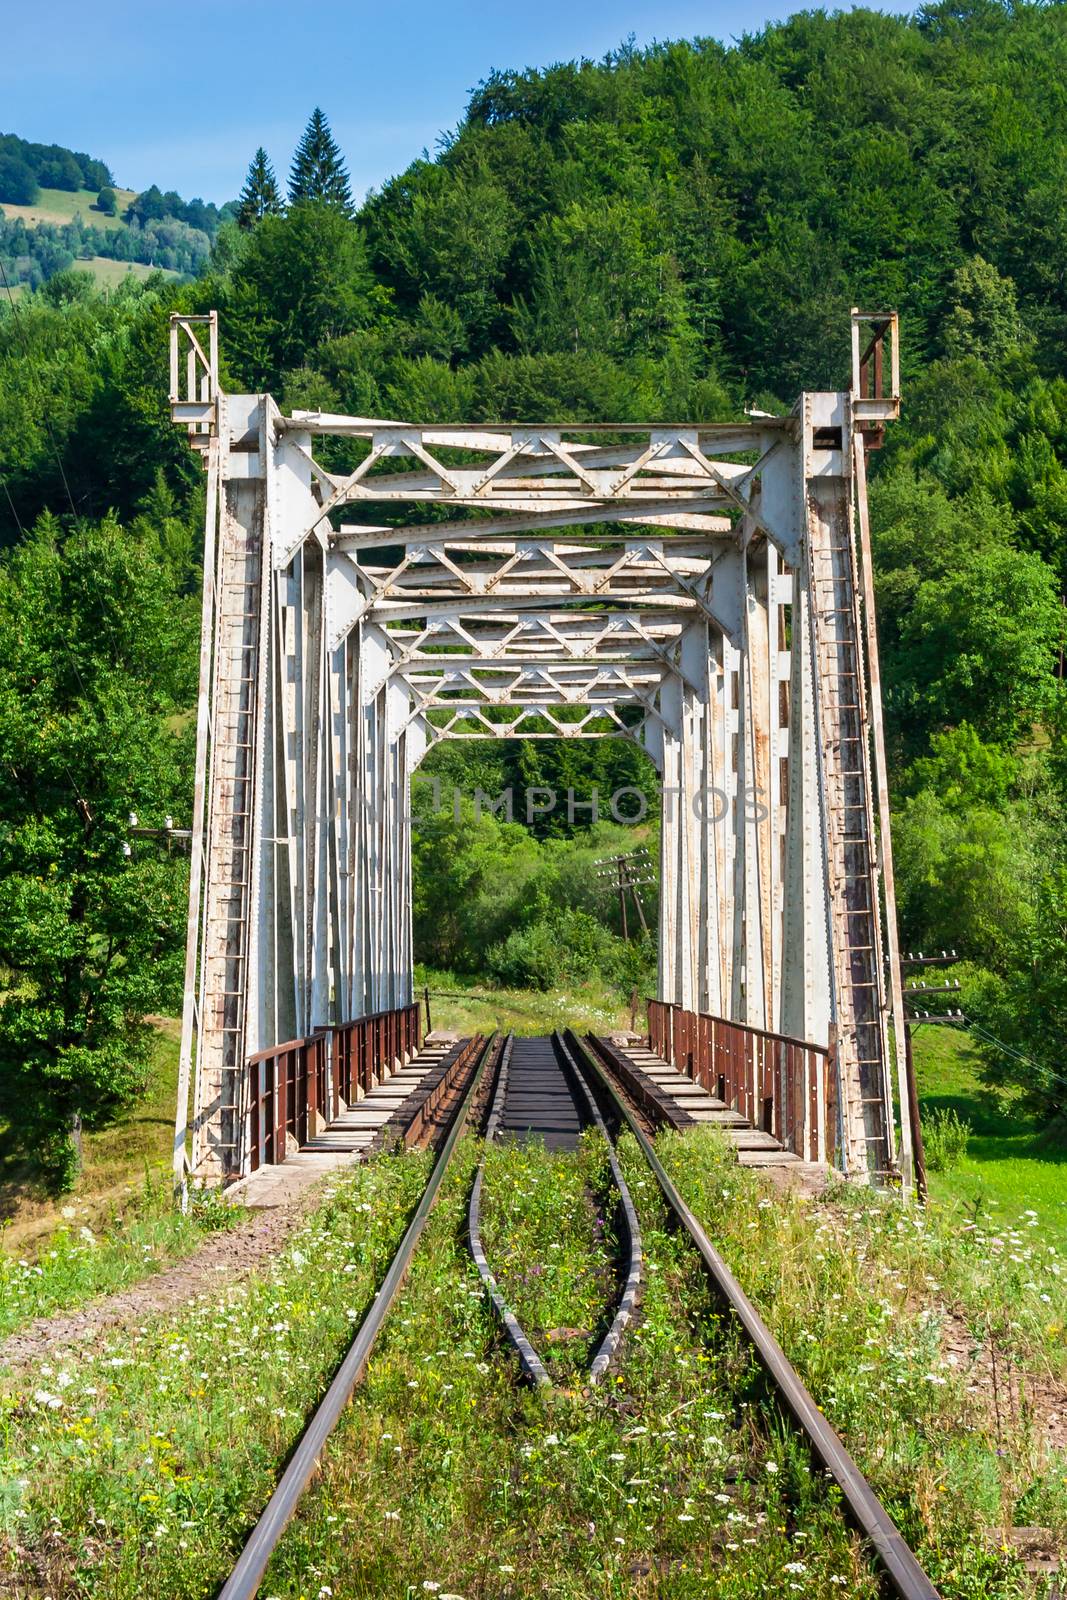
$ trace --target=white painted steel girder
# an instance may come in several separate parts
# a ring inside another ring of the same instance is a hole
[[[790,416],[715,427],[433,427],[307,414],[282,417],[269,396],[226,396],[195,351],[188,386],[173,407],[206,457],[208,512],[189,967],[182,1045],[183,1084],[193,1079],[191,1150],[179,1106],[176,1158],[200,1180],[245,1171],[241,1065],[251,1053],[411,998],[411,779],[428,747],[444,738],[625,736],[644,748],[663,780],[659,992],[667,1000],[824,1045],[836,1039],[839,1162],[851,1173],[888,1172],[897,1164],[879,871],[865,646],[870,603],[857,564],[855,426],[849,393],[805,393]],[[449,523],[332,525],[333,513],[357,503],[396,515],[412,504],[455,506]],[[363,461],[344,476],[324,470],[313,451],[324,434],[365,441]],[[906,1100],[900,1161],[910,1158]]]

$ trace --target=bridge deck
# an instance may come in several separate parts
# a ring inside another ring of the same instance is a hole
[[[524,1142],[532,1138],[541,1140],[548,1150],[569,1150],[577,1147],[582,1124],[569,1085],[549,1037],[515,1038],[513,1044],[500,1127],[501,1136]]]

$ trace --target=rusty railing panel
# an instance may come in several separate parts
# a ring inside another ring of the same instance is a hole
[[[288,1041],[248,1058],[245,1064],[248,1086],[246,1126],[247,1171],[285,1160],[287,1136],[303,1146],[308,1143],[318,1118],[328,1122],[338,1114],[340,1099],[348,1105],[369,1092],[376,1082],[410,1060],[420,1049],[422,1038],[420,1006],[413,1005],[397,1010],[370,1014],[334,1028],[322,1028],[308,1038]]]
[[[754,1127],[773,1134],[783,1145],[806,1160],[825,1162],[837,1149],[836,1073],[832,1070],[834,1040],[826,1047],[704,1013],[694,1013],[668,1001],[648,1000],[648,1048],[748,1119]]]

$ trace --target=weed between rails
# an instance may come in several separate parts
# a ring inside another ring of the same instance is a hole
[[[874,1595],[875,1586],[831,1491],[789,1434],[765,1427],[751,1359],[715,1315],[690,1247],[666,1229],[658,1192],[632,1142],[625,1155],[645,1238],[649,1280],[638,1322],[627,1336],[618,1370],[599,1390],[536,1394],[516,1384],[517,1364],[504,1346],[465,1248],[465,1207],[478,1147],[464,1147],[362,1388],[328,1447],[322,1477],[305,1501],[264,1580],[264,1596],[425,1597],[507,1600],[546,1595],[568,1600],[598,1596],[708,1597]],[[549,1156],[537,1147],[493,1151],[494,1190],[532,1250],[560,1220],[558,1261],[546,1287],[531,1279],[523,1310],[546,1320],[563,1315],[588,1318],[606,1257],[586,1223],[564,1226],[560,1214],[596,1171],[592,1152]]]
[[[577,1156],[553,1158],[537,1143],[488,1148],[483,1191],[483,1241],[490,1267],[506,1300],[557,1382],[579,1381],[591,1362],[596,1343],[612,1314],[617,1244],[613,1224],[616,1195],[611,1187],[606,1147],[599,1134],[585,1133]]]

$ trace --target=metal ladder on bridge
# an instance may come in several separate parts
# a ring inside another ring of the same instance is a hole
[[[845,892],[833,896],[834,943],[847,954],[848,985],[839,995],[839,1037],[845,1050],[846,1138],[857,1125],[863,1129],[868,1166],[882,1176],[892,1170],[890,1132],[886,1125],[881,1036],[884,1024],[880,912],[873,804],[865,755],[869,734],[855,549],[849,536],[851,508],[846,494],[837,515],[827,520],[828,542],[811,544],[811,570],[816,650],[833,661],[821,672],[820,713],[824,751],[835,750],[837,759],[826,764],[826,798],[831,880]]]
[[[224,1176],[239,1172],[244,1104],[243,1079],[252,817],[262,590],[262,549],[260,535],[248,532],[227,515],[224,493],[220,498],[220,533],[216,608],[214,686],[209,801],[208,909],[203,929],[201,973],[201,1016],[213,1019],[213,1036],[222,1043],[201,1065],[194,1134],[198,1146],[205,1137],[213,1105],[221,1114],[213,1147]]]

